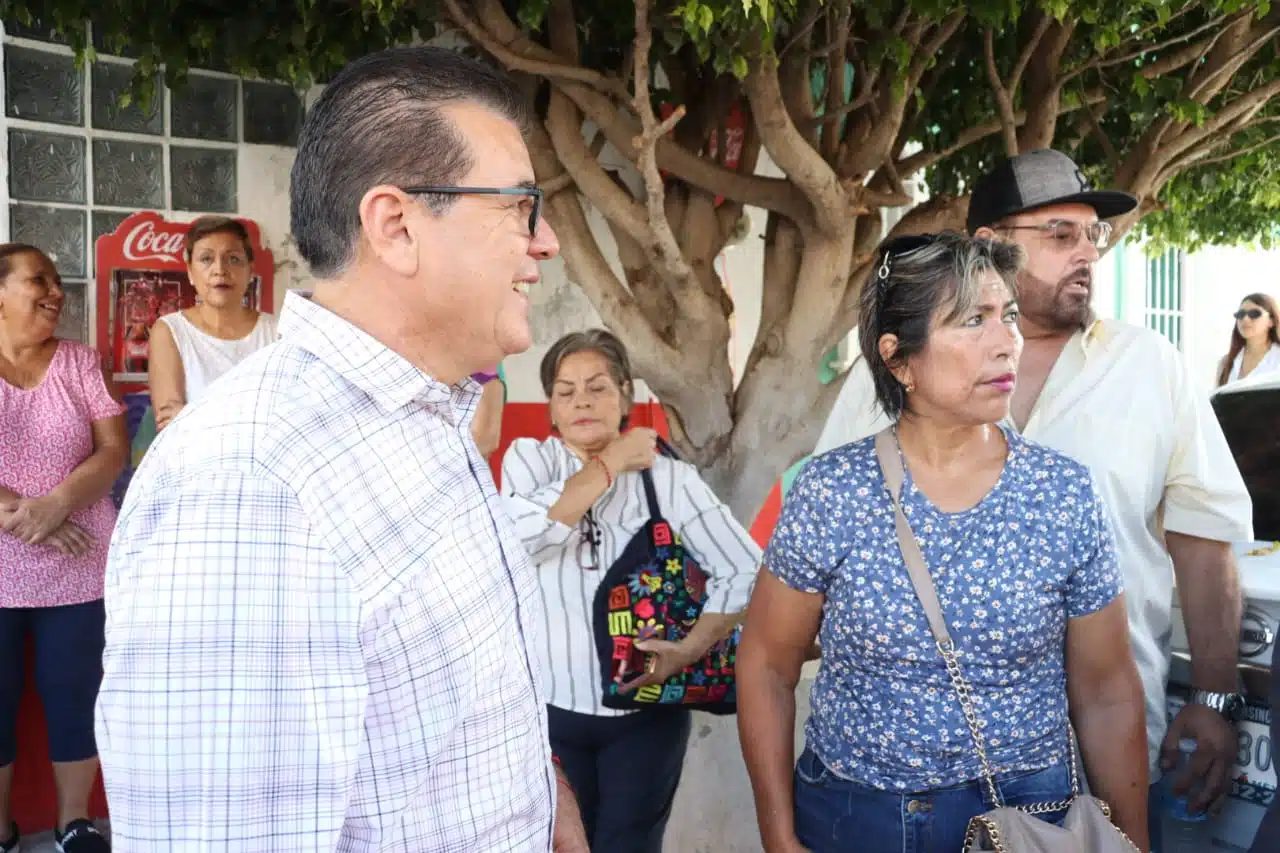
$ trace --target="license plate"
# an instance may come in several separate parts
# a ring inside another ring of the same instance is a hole
[[[1269,729],[1272,710],[1265,705],[1251,703],[1246,707],[1244,719],[1237,725],[1238,737],[1236,761],[1231,771],[1232,784],[1228,800],[1221,815],[1213,820],[1212,834],[1218,839],[1243,849],[1248,848],[1266,810],[1276,798],[1277,789],[1276,756]],[[1167,707],[1168,715],[1171,720],[1186,702],[1189,691],[1185,686],[1170,683]]]

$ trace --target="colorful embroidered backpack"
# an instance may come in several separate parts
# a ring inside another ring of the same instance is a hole
[[[735,628],[733,634],[713,645],[706,655],[661,684],[648,685],[629,693],[621,687],[644,674],[646,654],[634,646],[636,641],[654,639],[678,642],[690,632],[705,605],[707,576],[684,548],[679,533],[662,517],[650,471],[641,472],[651,519],[639,530],[603,577],[594,601],[593,619],[603,690],[604,707],[629,710],[660,707],[686,707],[717,714],[733,714],[736,710],[735,662],[741,627]]]

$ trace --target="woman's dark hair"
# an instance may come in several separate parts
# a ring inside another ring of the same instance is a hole
[[[194,248],[199,241],[214,234],[225,233],[239,238],[243,243],[247,259],[253,261],[253,251],[248,231],[243,223],[230,217],[209,215],[197,218],[189,226],[184,239],[184,255],[187,262],[191,262]]]
[[[13,258],[23,254],[32,253],[40,256],[52,266],[56,267],[51,258],[42,250],[29,244],[21,243],[1,243],[0,248],[0,284],[11,274],[13,265]]]
[[[630,395],[633,384],[630,361],[625,347],[619,339],[609,331],[597,328],[567,334],[556,341],[547,351],[540,364],[540,381],[545,395],[550,399],[561,364],[568,356],[584,352],[594,352],[603,357],[607,364],[610,375],[624,396],[622,429],[627,428]]]
[[[950,232],[886,241],[878,252],[875,265],[862,293],[859,326],[860,349],[872,373],[878,403],[889,417],[896,420],[907,408],[907,391],[892,371],[925,348],[935,316],[943,312],[943,322],[951,323],[971,311],[983,286],[985,273],[995,272],[1009,288],[1011,294],[1016,293],[1016,276],[1025,261],[1025,253],[1017,244],[1000,240],[987,240]],[[880,337],[889,333],[898,337],[897,349],[889,361],[882,359],[879,348]]]
[[[1251,302],[1266,312],[1272,318],[1272,325],[1269,331],[1269,338],[1272,345],[1280,344],[1280,315],[1276,300],[1272,297],[1263,293],[1253,293],[1244,297],[1241,302]],[[1244,349],[1245,341],[1239,331],[1239,325],[1237,321],[1233,325],[1229,350],[1221,365],[1217,382],[1218,387],[1226,384],[1231,372],[1235,358]]]

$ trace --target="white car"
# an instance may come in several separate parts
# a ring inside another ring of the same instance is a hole
[[[1280,617],[1280,434],[1280,375],[1272,374],[1222,387],[1213,395],[1212,404],[1253,500],[1255,541],[1234,544],[1245,602],[1239,652],[1241,681],[1248,703],[1244,719],[1238,726],[1239,747],[1230,796],[1223,813],[1212,821],[1212,836],[1227,849],[1248,850],[1267,807],[1275,800],[1277,790],[1276,749],[1270,734],[1271,663]],[[1190,687],[1190,671],[1185,632],[1175,598],[1174,657],[1170,678],[1168,708],[1171,719],[1186,701]]]

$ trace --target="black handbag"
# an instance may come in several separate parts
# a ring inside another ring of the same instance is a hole
[[[714,644],[702,658],[660,684],[649,685],[630,692],[621,689],[629,682],[643,675],[647,655],[635,647],[634,642],[653,639],[677,642],[687,636],[705,607],[707,576],[683,546],[679,533],[662,517],[650,470],[641,471],[650,517],[605,574],[594,600],[593,625],[601,671],[603,694],[602,704],[607,708],[627,710],[684,707],[721,715],[736,713],[735,661],[741,630],[739,625],[730,636]]]

